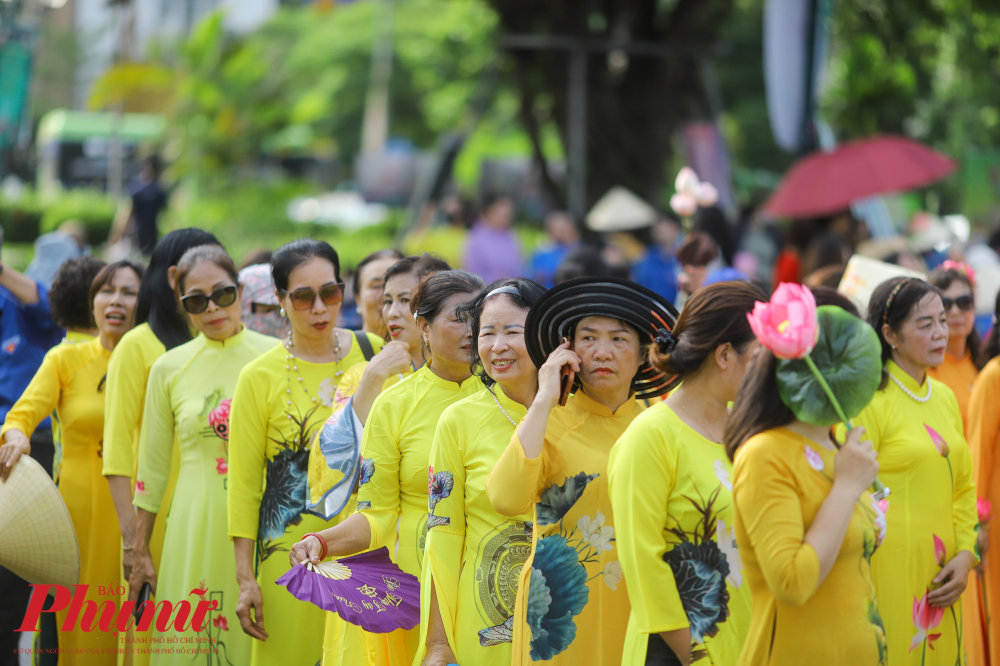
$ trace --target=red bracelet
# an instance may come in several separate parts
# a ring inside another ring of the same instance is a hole
[[[324,538],[320,534],[314,533],[306,533],[299,541],[303,541],[311,536],[319,540],[322,547],[320,557],[321,561],[327,557],[327,544]]]

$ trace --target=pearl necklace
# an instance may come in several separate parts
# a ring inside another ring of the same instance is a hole
[[[494,391],[493,387],[490,387],[489,390],[497,407],[498,407],[500,411],[515,428],[517,427],[517,422],[514,421],[507,411],[503,408],[498,399]]]
[[[291,331],[289,333],[287,339],[284,344],[286,351],[287,388],[286,389],[286,404],[291,407],[291,380],[293,370],[298,374],[297,358],[292,351],[293,344]],[[313,403],[317,403],[317,397],[311,396],[307,387],[305,386],[303,377],[297,374],[297,379],[299,384],[303,390],[311,399]],[[335,355],[340,356],[341,348],[339,338],[339,334],[335,333],[335,345],[334,349]],[[337,362],[337,369],[334,374],[338,379],[343,373],[341,366],[342,358],[338,358]],[[286,417],[290,420],[294,417],[289,413]]]
[[[891,373],[884,369],[883,370],[894,383],[907,395],[919,403],[925,403],[930,400],[932,393],[932,384],[929,378],[927,380],[928,387],[927,391],[927,395],[923,397],[919,397],[911,391],[899,380]]]

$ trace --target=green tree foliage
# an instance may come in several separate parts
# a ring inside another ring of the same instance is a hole
[[[240,40],[225,35],[218,13],[198,25],[182,48],[183,78],[176,95],[175,125],[182,130],[181,168],[213,168],[251,162],[262,151],[274,145],[276,136],[307,142],[310,152],[341,156],[348,161],[359,149],[363,113],[369,76],[375,3],[361,2],[326,10],[312,7],[283,9],[258,31]],[[405,137],[421,148],[432,147],[440,134],[462,123],[478,80],[495,56],[491,37],[496,18],[486,5],[478,0],[405,0],[395,3],[393,69],[390,96],[391,136]]]
[[[825,105],[829,120],[842,139],[887,132],[905,134],[959,156],[971,146],[995,146],[1000,144],[1000,100],[995,93],[1000,85],[1000,4],[993,0],[837,0],[833,25],[833,47]]]

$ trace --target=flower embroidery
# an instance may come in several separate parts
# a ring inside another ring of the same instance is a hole
[[[362,456],[361,460],[359,485],[364,485],[371,481],[375,471],[374,459],[369,458],[365,458]]]
[[[822,472],[824,470],[825,466],[823,459],[818,453],[809,446],[804,446],[804,454],[808,463],[814,470]]]
[[[947,457],[950,451],[947,442],[932,428],[928,425],[924,424],[927,431],[934,445],[942,457]]]
[[[336,393],[337,386],[331,378],[324,378],[320,384],[318,391],[318,397],[324,405],[328,407],[332,406],[335,393]]]
[[[228,466],[226,458],[216,458],[216,469],[217,473],[221,475],[226,474],[228,470]]]
[[[509,616],[504,623],[478,631],[481,647],[489,647],[504,643],[512,643],[512,634],[513,616]]]
[[[604,526],[605,516],[598,510],[593,519],[585,515],[580,518],[577,523],[577,527],[581,530],[583,541],[588,543],[599,553],[605,551],[609,551],[613,548],[610,543],[613,539],[614,532],[614,528],[610,526]]]
[[[587,475],[584,471],[572,477],[567,477],[562,486],[554,484],[541,493],[540,500],[536,505],[538,524],[543,526],[558,523],[582,495],[587,485],[600,475],[596,474]]]
[[[135,491],[138,493],[143,494],[146,492],[145,489],[145,485],[144,481],[137,481],[135,485]]]
[[[918,631],[911,641],[909,653],[926,640],[927,646],[933,649],[933,642],[941,637],[941,633],[932,634],[928,633],[940,624],[944,614],[944,609],[931,606],[927,600],[928,589],[920,600],[914,597],[913,608],[913,622]]]
[[[429,488],[428,492],[429,500],[429,510],[432,514],[435,508],[440,501],[450,496],[454,486],[454,478],[452,473],[445,471],[434,474],[433,467],[429,467]]]
[[[224,631],[228,631],[228,623],[227,618],[223,615],[217,615],[213,620],[213,626],[220,629]]]
[[[357,501],[357,511],[359,511],[371,509],[372,506],[371,501]]]
[[[228,398],[221,401],[220,405],[208,413],[208,422],[216,436],[224,440],[228,440],[229,432],[229,420],[231,404],[231,399]]]
[[[730,477],[730,473],[725,464],[722,460],[716,460],[713,465],[714,471],[717,478],[724,487],[731,492],[733,488]]]
[[[889,504],[889,500],[885,499],[876,501],[873,496],[869,495],[871,507],[875,515],[874,520],[876,532],[876,549],[883,543],[887,530],[887,519],[886,514]]]
[[[728,562],[730,571],[726,579],[734,588],[739,589],[742,583],[742,562],[732,528],[727,526],[720,518],[716,522],[716,539],[719,547]]]
[[[605,584],[614,591],[617,591],[617,585],[623,580],[623,574],[620,562],[616,560],[617,561],[610,562],[605,566],[603,574]]]
[[[589,598],[586,568],[579,563],[577,551],[560,535],[553,535],[539,540],[531,570],[527,610],[527,621],[532,633],[530,656],[534,661],[549,660],[567,648],[575,637],[577,629],[573,618],[581,613]]]
[[[673,571],[679,595],[688,618],[693,638],[701,645],[705,636],[715,636],[719,630],[719,625],[727,619],[729,595],[725,580],[730,574],[730,568],[726,558],[715,541],[707,539],[696,545],[690,541],[679,543],[663,557]]]
[[[944,567],[947,560],[947,554],[946,547],[942,539],[935,534],[933,534],[934,552],[935,559],[939,567]]]

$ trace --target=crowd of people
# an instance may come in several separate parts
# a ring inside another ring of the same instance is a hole
[[[815,302],[840,308],[873,328],[881,347],[882,384],[848,431],[798,420],[778,389],[776,356],[758,342],[748,316],[773,286],[721,263],[738,263],[739,243],[727,248],[707,230],[685,235],[668,219],[653,225],[651,248],[628,275],[615,275],[606,255],[585,246],[571,218],[550,215],[548,230],[555,242],[527,261],[510,261],[509,200],[498,199],[470,234],[464,259],[381,250],[355,266],[349,287],[336,249],[320,239],[296,239],[241,270],[212,233],[176,229],[155,242],[148,265],[83,256],[63,262],[50,287],[0,263],[0,481],[6,481],[21,456],[36,456],[52,473],[75,526],[87,600],[99,603],[98,587],[120,583],[134,602],[147,584],[155,598],[176,603],[193,595],[218,602],[201,627],[154,626],[121,634],[64,627],[65,609],[43,624],[35,645],[58,648],[58,665],[171,664],[192,660],[191,654],[115,650],[160,637],[203,645],[198,661],[212,665],[503,666],[541,661],[567,665],[720,664],[1000,664],[1000,638],[989,621],[1000,616],[1000,560],[988,554],[990,501],[999,500],[1000,325],[982,343],[974,327],[975,273],[964,263],[948,260],[924,279],[897,276],[876,287],[865,313],[828,285],[835,270],[810,286]],[[412,629],[378,635],[295,597],[274,582],[294,566],[387,547],[400,570],[420,579],[420,623]],[[4,623],[19,625],[30,594],[28,584],[0,570]],[[777,258],[781,281],[803,282],[802,258],[812,251]],[[18,634],[4,632],[1,664],[11,663]],[[360,320],[356,330],[339,326],[352,300]],[[887,500],[869,494],[877,475],[892,491]]]

